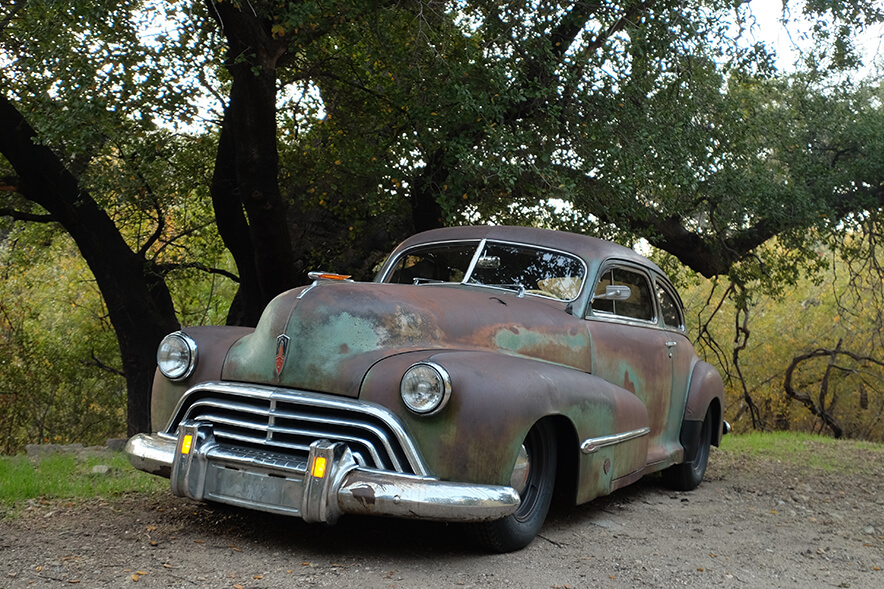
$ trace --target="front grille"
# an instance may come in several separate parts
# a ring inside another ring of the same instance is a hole
[[[262,386],[216,382],[197,385],[184,395],[166,432],[175,436],[179,422],[190,420],[211,424],[217,441],[224,445],[249,447],[293,456],[306,457],[312,442],[322,439],[346,443],[359,465],[409,474],[427,474],[419,455],[396,417],[389,410],[373,404],[323,395]]]

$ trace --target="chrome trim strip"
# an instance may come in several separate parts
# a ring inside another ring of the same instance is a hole
[[[168,435],[174,435],[178,428],[174,425],[187,418],[182,413],[186,407],[190,405],[189,400],[193,395],[217,393],[238,397],[262,400],[268,402],[275,400],[324,409],[338,410],[367,415],[382,422],[395,437],[414,473],[424,477],[430,472],[416,446],[407,433],[396,415],[384,407],[373,403],[316,393],[311,393],[271,386],[217,381],[209,381],[196,385],[184,393],[164,430]],[[396,459],[390,448],[388,452]]]
[[[476,266],[487,241],[487,238],[483,238],[479,243],[476,249],[468,267],[460,284],[467,284],[467,281],[472,274]]]
[[[581,451],[585,454],[591,454],[596,452],[602,448],[635,439],[649,434],[651,428],[646,427],[632,431],[595,438],[590,438],[581,443]]]

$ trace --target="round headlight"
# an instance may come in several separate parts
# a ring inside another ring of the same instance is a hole
[[[175,332],[166,336],[160,344],[157,353],[157,363],[162,374],[169,379],[175,381],[184,379],[191,375],[196,365],[197,357],[196,344],[193,339],[181,332]]]
[[[406,406],[412,411],[418,414],[427,415],[437,412],[445,406],[451,393],[451,382],[448,372],[440,366],[431,362],[420,362],[409,367],[405,372],[401,381],[400,388],[401,397]]]

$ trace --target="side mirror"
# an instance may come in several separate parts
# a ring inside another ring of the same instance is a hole
[[[631,296],[631,290],[628,286],[622,285],[607,285],[604,294],[595,294],[592,300],[627,301]]]

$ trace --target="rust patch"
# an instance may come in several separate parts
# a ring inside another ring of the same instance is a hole
[[[339,352],[342,354],[348,354],[350,350],[349,346],[345,343],[340,346]]]
[[[603,465],[604,472],[606,475],[610,473],[611,467],[611,460],[608,458],[606,458]]]
[[[629,372],[626,370],[624,378],[624,383],[623,387],[628,390],[634,394],[636,393],[635,385],[630,378]]]
[[[374,488],[368,485],[361,485],[363,486],[356,487],[352,489],[352,496],[364,507],[375,506],[376,500]]]

